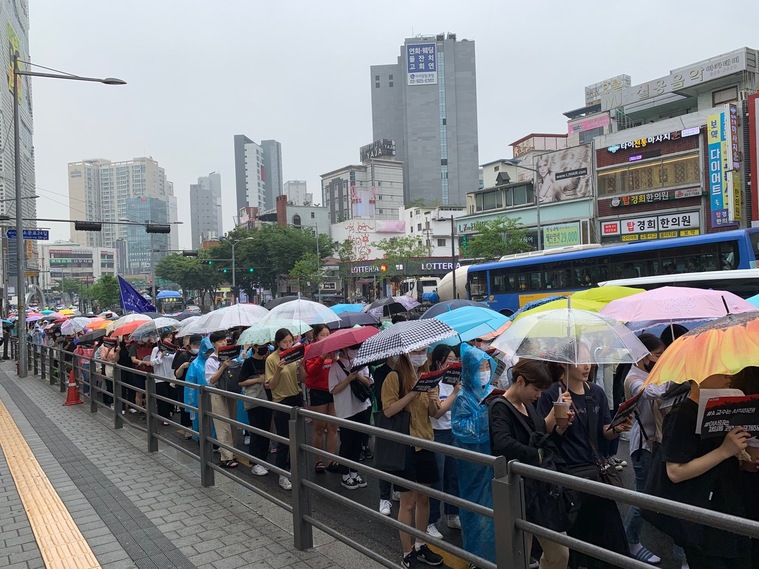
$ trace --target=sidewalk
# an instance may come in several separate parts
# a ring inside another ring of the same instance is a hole
[[[242,566],[265,569],[319,569],[353,567],[357,561],[366,569],[381,567],[323,532],[314,529],[314,549],[302,552],[294,549],[290,514],[217,474],[215,487],[201,488],[197,462],[169,448],[162,447],[158,453],[147,454],[144,434],[127,427],[119,431],[112,430],[112,415],[107,411],[90,414],[86,406],[64,407],[64,394],[33,376],[23,379],[16,378],[14,361],[0,362],[0,397],[48,478],[52,483],[102,567],[109,569],[138,568],[202,568],[231,569]],[[0,452],[0,567],[45,567],[4,455]]]

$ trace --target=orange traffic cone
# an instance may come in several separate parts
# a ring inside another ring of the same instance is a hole
[[[80,398],[75,379],[74,371],[72,369],[69,374],[69,378],[67,396],[66,402],[63,404],[67,406],[72,405],[83,404],[83,402]]]

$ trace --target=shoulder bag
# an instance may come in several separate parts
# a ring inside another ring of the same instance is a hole
[[[576,418],[582,425],[587,435],[596,464],[592,465],[579,465],[569,468],[571,474],[586,479],[605,483],[613,486],[620,487],[624,486],[621,477],[613,464],[603,457],[599,451],[598,440],[598,414],[593,411],[595,403],[586,384],[585,386],[585,403],[587,424],[580,419],[580,414],[576,412]]]
[[[381,437],[377,437],[375,445],[375,468],[390,472],[401,472],[406,469],[411,447],[407,444],[394,441]],[[377,427],[403,434],[408,435],[410,431],[410,413],[404,409],[391,417],[387,417],[382,409],[374,413],[374,423]],[[398,394],[400,400],[404,395],[402,378],[396,372],[390,372],[395,374],[398,380]]]
[[[573,526],[580,508],[581,497],[577,491],[555,484],[532,479],[524,478],[526,516],[528,521],[558,532],[566,531]],[[550,439],[551,435],[531,428],[521,413],[505,397],[496,397],[489,402],[489,425],[492,441],[492,410],[495,405],[505,405],[530,435],[529,446],[542,451],[542,460],[539,466],[547,470],[561,472],[558,462],[562,462],[554,444]]]
[[[242,369],[242,366],[230,367],[228,366],[222,373],[216,384],[216,388],[235,393],[240,393],[241,389],[239,385],[240,373]]]
[[[367,401],[371,396],[371,389],[359,380],[354,380],[349,382],[350,390],[354,397],[361,402]],[[347,377],[351,373],[345,367],[341,361],[337,360],[338,364]]]

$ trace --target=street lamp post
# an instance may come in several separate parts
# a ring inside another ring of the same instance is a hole
[[[19,63],[32,64],[20,60],[18,52],[13,54],[13,101],[14,123],[14,159],[16,214],[16,239],[17,279],[16,286],[18,318],[17,322],[18,332],[18,377],[23,378],[28,375],[27,342],[25,327],[25,251],[23,234],[22,195],[20,148],[20,119],[18,98],[19,94],[19,76],[41,77],[81,81],[96,82],[111,85],[123,85],[127,83],[123,80],[114,78],[96,78],[79,76],[65,73],[41,73],[19,69]]]

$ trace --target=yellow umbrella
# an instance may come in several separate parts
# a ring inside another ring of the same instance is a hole
[[[573,299],[572,306],[576,300],[584,300],[597,302],[605,304],[615,300],[643,292],[645,292],[644,289],[620,286],[610,285],[611,286],[595,287],[573,293],[572,298]]]
[[[91,330],[95,330],[105,328],[112,322],[106,319],[98,318],[91,319],[91,324],[86,327]]]
[[[549,310],[562,309],[567,309],[569,299],[565,298],[561,298],[541,305],[521,313],[516,316],[512,321],[517,321],[526,315]],[[574,309],[586,310],[592,312],[599,312],[605,305],[605,303],[592,301],[593,300],[576,299],[573,294],[569,306]]]
[[[71,316],[75,314],[74,310],[70,309],[62,309],[58,311],[58,313],[67,316]]]

